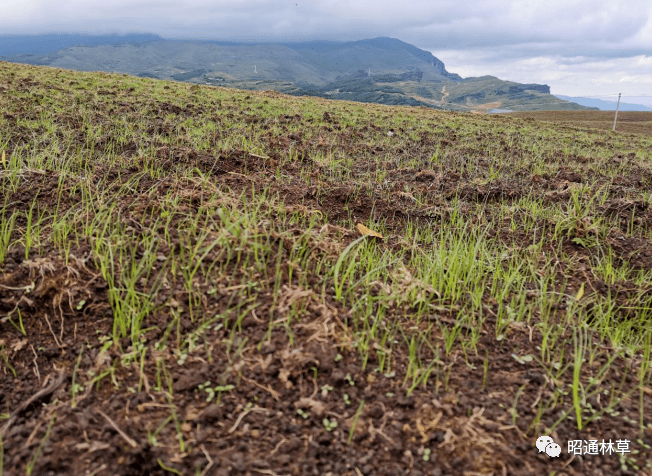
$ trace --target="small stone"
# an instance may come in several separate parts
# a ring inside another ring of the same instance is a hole
[[[202,419],[208,422],[210,422],[222,419],[223,415],[223,411],[222,408],[215,404],[211,404],[202,411],[198,417],[198,419]]]

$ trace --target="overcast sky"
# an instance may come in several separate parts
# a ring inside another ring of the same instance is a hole
[[[620,91],[624,102],[637,102],[652,106],[652,0],[419,0],[401,1],[369,0],[288,1],[244,0],[56,0],[0,0],[0,31],[4,34],[71,33],[107,34],[112,33],[151,32],[166,38],[207,38],[227,40],[269,40],[282,41],[324,39],[340,41],[387,36],[399,39],[431,52],[445,63],[447,70],[465,77],[487,75],[524,83],[543,83],[551,85],[551,93],[573,96],[599,96],[604,100],[615,99]],[[647,99],[633,96],[650,95]]]

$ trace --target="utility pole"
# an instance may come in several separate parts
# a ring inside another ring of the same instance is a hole
[[[621,93],[619,93],[618,101],[617,103],[617,107],[615,115],[613,127],[612,131],[615,131],[617,118],[618,114],[620,98],[621,97]]]

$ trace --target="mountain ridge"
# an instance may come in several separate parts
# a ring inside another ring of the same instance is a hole
[[[399,105],[424,106],[439,109],[480,112],[498,108],[517,110],[563,109],[591,109],[551,96],[548,84],[524,84],[501,80],[492,76],[465,78],[446,70],[444,63],[429,52],[394,38],[384,37],[342,42],[327,41],[238,43],[215,40],[171,40],[152,35],[136,35],[136,41],[120,41],[120,37],[110,36],[103,45],[97,37],[75,37],[70,40],[76,44],[42,54],[19,54],[1,57],[7,61],[87,71],[119,72],[142,77],[235,87],[243,89],[271,89],[288,94],[321,96],[326,98]]]
[[[555,96],[563,100],[574,102],[578,104],[590,107],[596,107],[604,111],[615,111],[618,106],[620,111],[652,111],[652,108],[639,104],[622,102],[618,105],[617,101],[607,101],[594,98],[578,97],[574,97],[556,94]]]
[[[124,43],[132,43],[153,41],[163,39],[158,35],[148,33],[138,34],[115,35],[56,34],[55,33],[40,35],[6,35],[0,36],[0,56],[17,55],[30,55],[47,53],[77,45],[84,46],[89,46],[105,44]]]

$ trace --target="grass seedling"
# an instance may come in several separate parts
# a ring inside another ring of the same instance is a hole
[[[157,458],[157,461],[160,467],[165,471],[169,472],[182,476],[183,473],[182,473],[176,469],[168,466],[163,463],[160,458]]]
[[[76,381],[83,353],[84,347],[83,344],[80,349],[80,352],[76,361],[74,370],[73,371],[71,389],[71,394],[72,398],[71,407],[74,408],[76,407],[76,395],[80,392],[84,390],[84,387]]]
[[[0,352],[2,353],[2,357],[6,367],[10,370],[14,377],[15,378],[17,378],[17,374],[15,369],[10,363],[5,350],[4,344],[3,343],[0,347]]]
[[[6,219],[5,216],[6,203],[3,209],[2,216],[0,222],[0,264],[3,264],[5,259],[6,253],[8,249],[11,242],[11,236],[13,232],[16,220],[18,213],[17,211],[13,212],[11,216]]]
[[[639,388],[639,427],[642,434],[645,430],[644,419],[644,398],[645,388],[649,381],[650,368],[652,365],[651,355],[652,349],[652,332],[648,331],[644,337],[643,354],[638,372]]]
[[[169,405],[171,413],[172,419],[174,421],[175,427],[177,433],[177,437],[179,444],[179,449],[181,453],[185,453],[185,444],[182,433],[181,429],[181,425],[177,415],[176,408],[173,402],[172,397],[172,393],[173,389],[172,384],[172,379],[164,365],[163,366],[163,370],[164,376],[168,386],[168,392],[164,392]]]
[[[16,311],[18,315],[18,324],[15,323],[11,318],[11,312],[6,318],[23,336],[27,336],[26,331],[23,322],[22,318],[22,314],[20,308],[16,307]]]
[[[351,441],[352,441],[356,425],[360,415],[361,415],[364,404],[364,400],[362,400],[357,410],[352,423],[349,433],[347,441],[347,446],[350,445]]]
[[[517,420],[519,416],[517,411],[518,401],[520,397],[521,394],[527,385],[522,385],[517,391],[512,406],[509,411],[512,419],[512,422],[515,426]]]
[[[579,328],[577,331],[573,333],[574,351],[574,355],[573,378],[572,387],[573,405],[575,412],[578,430],[582,431],[582,408],[585,403],[583,399],[580,399],[580,388],[581,384],[580,380],[581,374],[581,370],[585,357],[585,349],[588,337],[588,335]]]
[[[342,297],[342,291],[346,280],[353,273],[356,264],[355,255],[349,259],[349,263],[340,281],[340,275],[342,266],[345,259],[357,244],[366,239],[366,236],[361,236],[348,245],[346,249],[342,252],[337,261],[334,268],[335,299],[339,301]]]
[[[485,352],[485,358],[483,362],[483,371],[482,390],[486,390],[488,371],[489,362],[488,349]]]
[[[24,241],[25,247],[25,259],[27,260],[29,257],[29,251],[31,248],[34,239],[33,234],[33,227],[32,223],[34,206],[36,202],[34,201],[31,205],[29,211],[27,215],[27,222]]]
[[[39,445],[35,453],[30,461],[27,466],[26,471],[26,475],[31,476],[35,465],[39,457],[48,438],[56,417],[56,412],[52,417],[49,424],[45,434],[41,440]]]
[[[172,415],[166,417],[163,421],[156,429],[153,433],[148,429],[147,432],[147,440],[151,446],[156,447],[158,446],[157,436],[170,421],[172,421]]]

